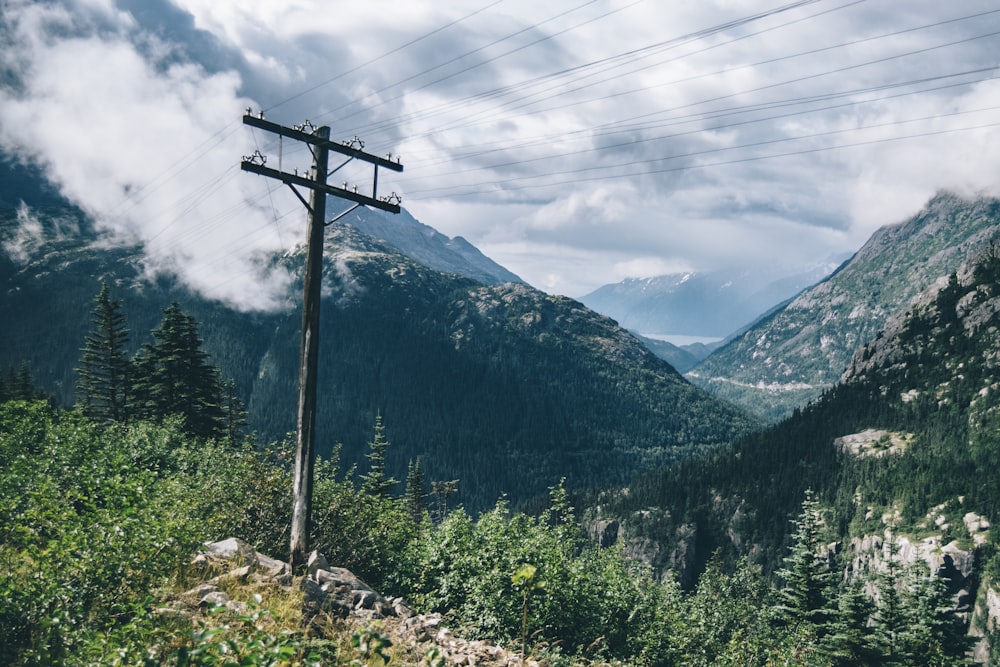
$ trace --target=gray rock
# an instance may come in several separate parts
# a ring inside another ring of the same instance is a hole
[[[214,590],[207,593],[200,598],[199,603],[202,606],[227,605],[230,601],[229,596],[224,592],[218,590]]]
[[[306,572],[308,576],[315,578],[317,571],[322,570],[327,571],[330,569],[330,565],[325,557],[317,551],[313,550],[309,555],[307,561],[307,568]]]
[[[258,564],[258,555],[255,549],[247,543],[237,538],[230,538],[217,542],[205,544],[207,554],[233,561],[242,566],[249,565],[256,567]]]

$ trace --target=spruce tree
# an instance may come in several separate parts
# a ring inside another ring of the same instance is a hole
[[[823,521],[821,508],[811,491],[807,491],[799,517],[793,522],[795,529],[790,554],[784,559],[786,567],[777,573],[785,583],[780,593],[781,601],[780,610],[790,625],[796,626],[802,623],[811,624],[818,637],[826,633],[826,625],[831,616],[832,589],[834,584],[834,577],[827,560],[821,557],[820,552]]]
[[[426,496],[424,480],[421,460],[419,457],[414,461],[409,461],[406,482],[405,499],[408,512],[415,522],[420,522],[423,515],[424,507],[424,500]]]
[[[120,301],[111,299],[108,283],[103,281],[91,317],[92,328],[85,338],[80,365],[77,371],[79,377],[77,385],[77,403],[85,415],[102,422],[125,421],[127,417],[129,394],[129,364],[125,348],[128,340],[128,333]]]
[[[882,653],[873,637],[868,625],[875,608],[874,603],[865,591],[863,581],[857,581],[848,585],[838,598],[838,605],[828,626],[829,631],[822,641],[822,651],[834,667],[875,667],[882,664]]]
[[[8,367],[5,381],[0,381],[0,401],[48,399],[53,402],[52,397],[47,397],[44,392],[37,389],[33,380],[28,363],[24,360],[16,370],[12,367]]]
[[[399,482],[385,474],[385,453],[390,443],[386,440],[381,415],[377,413],[374,428],[374,440],[368,443],[369,449],[367,456],[369,460],[369,472],[362,476],[362,491],[372,495],[388,496],[391,489]]]
[[[916,562],[906,571],[903,612],[905,625],[900,637],[900,651],[913,662],[930,667],[950,667],[956,665],[971,664],[966,655],[973,645],[963,625],[956,619],[954,602],[948,592],[946,581],[928,570],[923,562]]]
[[[176,301],[165,309],[163,321],[152,333],[154,342],[144,346],[134,361],[136,403],[141,416],[148,418],[161,418],[168,415],[181,415],[184,419],[186,432],[203,437],[222,437],[225,433],[225,420],[222,408],[221,378],[218,369],[208,363],[194,318],[183,313]]]
[[[237,443],[241,437],[247,424],[247,414],[243,403],[237,394],[236,382],[231,379],[226,379],[221,384],[221,393],[220,397],[224,428],[224,436],[232,443]]]
[[[874,617],[874,635],[883,653],[888,659],[888,664],[896,664],[902,656],[901,641],[905,626],[903,603],[900,588],[900,564],[898,560],[898,548],[896,544],[894,526],[887,531],[887,553],[885,569],[877,575],[878,600]]]

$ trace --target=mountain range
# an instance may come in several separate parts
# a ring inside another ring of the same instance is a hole
[[[487,507],[504,494],[514,503],[530,502],[564,477],[572,489],[623,483],[636,474],[729,440],[758,426],[755,419],[690,384],[625,330],[573,300],[544,294],[524,284],[461,240],[449,239],[405,215],[389,220],[362,214],[329,227],[326,240],[320,352],[318,450],[325,457],[341,442],[344,468],[363,464],[377,414],[382,416],[389,441],[386,472],[402,480],[409,461],[421,458],[428,479],[459,480],[459,500],[472,510]],[[164,309],[173,299],[196,320],[210,361],[235,382],[261,446],[280,440],[294,428],[300,319],[296,306],[274,313],[245,313],[199,296],[167,276],[150,283],[141,276],[142,248],[101,245],[86,216],[46,192],[25,190],[6,196],[0,223],[0,308],[5,315],[0,321],[0,367],[28,363],[38,384],[66,404],[72,404],[79,356],[100,281],[109,281],[112,298],[122,300],[134,352],[158,323]],[[300,249],[275,259],[300,277],[304,253]],[[288,300],[294,305],[301,290],[301,277]],[[379,239],[361,230],[380,231],[387,239]]]
[[[655,568],[679,571],[682,580],[690,583],[714,552],[731,562],[747,556],[767,569],[779,569],[787,549],[791,526],[809,492],[822,503],[824,557],[848,579],[882,567],[890,553],[903,564],[924,561],[947,583],[963,616],[979,634],[1000,618],[997,589],[1000,584],[1000,564],[990,526],[1000,517],[1000,483],[995,473],[1000,461],[1000,372],[1000,245],[987,241],[969,252],[969,261],[916,296],[909,308],[890,317],[872,341],[856,350],[840,380],[815,401],[778,424],[671,467],[640,477],[625,489],[605,492],[590,501],[591,525],[599,536],[623,541],[628,552],[652,562]]]
[[[580,298],[585,305],[614,319],[627,329],[653,336],[680,336],[723,339],[750,324],[764,313],[775,308],[821,280],[837,268],[839,262],[831,262],[804,270],[792,271],[778,268],[724,269],[707,272],[686,272],[641,279],[629,278],[618,283],[604,286]]]

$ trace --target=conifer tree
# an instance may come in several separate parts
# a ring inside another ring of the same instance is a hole
[[[183,313],[176,301],[165,309],[163,321],[152,333],[155,342],[144,346],[134,361],[136,404],[141,417],[158,418],[169,415],[181,415],[185,421],[185,430],[194,435],[204,437],[222,437],[225,433],[225,421],[221,405],[221,381],[218,369],[208,363],[194,318]]]
[[[930,667],[947,667],[970,663],[966,655],[973,645],[963,626],[955,616],[955,605],[948,593],[946,581],[928,570],[923,563],[918,561],[907,569],[903,611],[905,626],[900,637],[900,651],[912,661]]]
[[[431,494],[434,500],[435,508],[435,517],[438,523],[443,522],[448,515],[448,498],[458,491],[458,480],[450,480],[448,481],[433,481],[431,484]]]
[[[874,617],[874,625],[875,637],[891,665],[897,662],[901,655],[901,637],[904,631],[905,621],[903,613],[903,602],[900,590],[900,565],[898,561],[898,547],[896,543],[894,525],[887,532],[887,553],[885,569],[877,575],[878,600]]]
[[[129,364],[125,347],[129,338],[120,301],[111,299],[108,283],[103,281],[91,317],[92,328],[85,338],[80,365],[78,369],[77,402],[86,416],[102,422],[123,421],[127,418],[129,395]]]
[[[221,382],[221,392],[220,396],[224,427],[224,436],[234,443],[239,440],[247,423],[247,414],[243,403],[237,394],[236,382],[231,379],[227,379]]]
[[[848,585],[838,598],[838,604],[828,626],[829,631],[823,641],[823,652],[834,667],[874,667],[882,664],[882,654],[872,636],[868,624],[875,608],[873,601],[864,590],[864,583],[859,580]]]
[[[13,367],[8,367],[5,380],[0,379],[0,401],[31,400],[47,398],[45,393],[37,389],[32,378],[29,365],[26,361],[21,363],[17,370]]]
[[[811,490],[807,490],[800,515],[793,523],[795,527],[790,555],[784,559],[786,567],[777,573],[786,584],[780,593],[782,602],[780,608],[784,616],[791,625],[807,623],[813,626],[818,637],[827,632],[825,627],[831,616],[832,588],[834,584],[834,577],[827,560],[821,557],[820,552],[823,524],[822,511]]]
[[[377,413],[374,428],[374,440],[368,443],[369,449],[367,456],[369,460],[369,472],[362,476],[362,491],[373,495],[388,496],[391,489],[399,482],[385,474],[385,453],[390,443],[386,440],[381,415]]]
[[[422,517],[424,509],[424,500],[426,496],[424,479],[421,460],[419,457],[415,460],[409,461],[406,482],[405,499],[408,512],[415,522],[419,522]]]

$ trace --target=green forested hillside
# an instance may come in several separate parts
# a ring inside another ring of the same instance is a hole
[[[280,587],[241,560],[228,571],[203,570],[190,562],[203,543],[237,535],[265,554],[281,559],[287,547],[291,475],[281,447],[263,452],[244,442],[197,439],[185,434],[177,418],[108,426],[36,401],[0,401],[0,662],[6,665],[366,665],[444,665],[452,654],[455,635],[481,639],[558,667],[586,665],[673,667],[800,665],[843,667],[854,665],[958,665],[968,645],[935,580],[913,568],[870,583],[891,605],[874,605],[855,590],[833,591],[829,566],[815,556],[821,515],[815,504],[805,503],[788,557],[786,584],[775,589],[746,561],[731,569],[713,560],[692,592],[684,592],[673,580],[656,581],[619,548],[600,548],[587,540],[574,521],[566,490],[554,486],[546,509],[535,516],[512,512],[504,501],[475,518],[464,511],[439,512],[430,498],[424,506],[380,493],[379,486],[346,478],[336,458],[318,463],[310,541],[335,568],[347,567],[386,596],[402,595],[416,613],[438,639],[415,646],[399,638],[400,623],[335,607],[317,611],[308,600],[319,584],[304,573],[286,574]]]
[[[664,464],[746,432],[756,425],[752,418],[696,389],[615,324],[568,299],[549,296],[520,284],[485,286],[472,280],[428,269],[347,225],[328,230],[322,315],[318,412],[318,449],[325,455],[341,442],[346,466],[364,463],[363,452],[379,413],[393,447],[387,463],[393,477],[403,479],[409,461],[421,458],[428,479],[458,481],[458,500],[473,510],[488,507],[504,493],[516,504],[545,496],[546,488],[565,476],[571,489],[622,483],[638,471]],[[165,277],[152,284],[140,277],[140,250],[96,247],[80,214],[60,209],[35,212],[40,226],[11,251],[26,226],[10,209],[0,229],[8,253],[0,253],[1,368],[27,362],[38,384],[66,405],[74,403],[78,369],[94,301],[105,279],[113,299],[122,301],[130,356],[146,344],[172,300],[195,320],[211,364],[233,381],[261,444],[281,438],[294,428],[300,324],[296,286],[283,313],[245,313],[199,297]],[[282,259],[293,273],[301,272],[302,258],[295,252]]]
[[[625,519],[636,533],[677,545],[679,536],[701,562],[717,547],[732,557],[748,553],[768,568],[776,568],[788,538],[788,520],[794,516],[808,488],[830,509],[834,536],[842,539],[885,530],[883,515],[895,516],[896,528],[920,537],[927,515],[942,514],[939,524],[952,527],[941,538],[971,545],[961,517],[970,512],[987,517],[1000,517],[1000,394],[1000,362],[996,353],[1000,339],[1000,264],[993,244],[979,251],[981,259],[927,295],[918,306],[895,319],[874,342],[858,351],[845,378],[817,401],[780,424],[704,456],[638,479],[625,493],[608,493],[602,500],[602,510]],[[836,439],[868,431],[885,435],[853,452]]]

